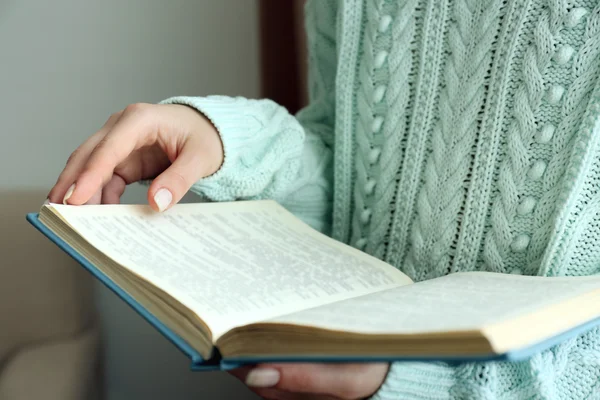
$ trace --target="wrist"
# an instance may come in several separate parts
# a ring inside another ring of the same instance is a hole
[[[190,105],[186,104],[174,104],[175,107],[183,107],[191,111],[194,115],[194,127],[190,133],[192,135],[200,136],[203,142],[202,145],[205,151],[204,154],[208,155],[207,159],[203,160],[207,163],[208,171],[207,177],[215,174],[222,168],[224,161],[224,145],[220,134],[214,123],[202,112]]]

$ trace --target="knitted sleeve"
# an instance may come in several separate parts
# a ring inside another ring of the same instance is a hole
[[[210,119],[220,134],[224,149],[224,162],[218,172],[193,184],[192,191],[211,201],[228,201],[250,199],[274,199],[315,228],[329,234],[332,202],[332,156],[334,115],[336,58],[335,36],[336,24],[336,1],[319,1],[310,1],[306,7],[306,24],[309,61],[309,105],[293,117],[286,109],[269,100],[256,100],[239,97],[212,96],[204,97],[174,97],[163,101],[162,104],[184,104],[193,107]]]
[[[588,399],[597,398],[600,394],[600,328],[596,328],[548,350],[537,354],[529,360],[520,362],[485,362],[450,365],[446,363],[429,363],[409,362],[392,364],[385,382],[371,400],[429,399],[450,400],[475,399]]]

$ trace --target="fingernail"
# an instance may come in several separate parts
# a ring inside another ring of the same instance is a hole
[[[65,195],[63,199],[63,204],[67,205],[68,204],[67,201],[72,195],[74,191],[76,185],[74,184],[72,184],[69,188]]]
[[[247,386],[265,388],[274,386],[278,383],[280,378],[280,374],[278,370],[274,369],[266,368],[252,369],[247,376],[245,382]]]
[[[49,197],[48,199],[47,197],[43,204],[44,205],[49,205],[50,203]]]
[[[167,189],[163,188],[159,190],[158,190],[154,196],[154,200],[156,204],[161,212],[163,211],[171,204],[172,200],[172,195],[170,191]]]

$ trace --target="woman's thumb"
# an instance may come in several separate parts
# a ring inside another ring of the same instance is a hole
[[[172,191],[166,187],[162,187],[157,190],[152,197],[152,201],[149,201],[155,210],[161,212],[165,210],[170,207],[173,203],[174,197]]]
[[[164,211],[173,205],[177,204],[195,182],[206,175],[202,160],[198,155],[197,149],[192,149],[193,146],[185,146],[174,162],[155,179],[150,186],[148,192],[148,201],[152,208],[160,212]]]

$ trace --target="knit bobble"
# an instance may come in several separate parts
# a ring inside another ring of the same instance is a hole
[[[380,116],[378,116],[374,118],[372,125],[372,132],[374,133],[378,133],[380,130],[383,123],[383,118]]]
[[[373,193],[376,183],[375,179],[369,178],[365,184],[364,189],[364,190],[367,195],[371,195]]]
[[[511,250],[514,252],[519,253],[517,252],[522,252],[527,249],[528,246],[530,241],[530,237],[525,234],[521,234],[516,237],[515,238],[511,244]]]
[[[378,53],[375,58],[374,63],[375,68],[379,68],[382,67],[387,57],[388,53],[386,51],[382,51]]]
[[[547,95],[547,99],[550,104],[555,105],[559,103],[563,95],[565,90],[563,86],[557,85],[553,85],[548,91]]]
[[[374,164],[378,161],[381,151],[381,149],[377,147],[375,148],[373,148],[369,153],[368,159],[370,164]]]
[[[555,128],[552,124],[547,124],[536,134],[536,138],[535,138],[538,143],[543,144],[548,143],[552,138],[555,132]]]
[[[587,13],[587,10],[583,8],[573,8],[568,14],[566,22],[566,26],[570,28],[572,28],[576,26]]]
[[[386,87],[387,86],[382,85],[378,87],[377,87],[374,92],[373,95],[373,99],[374,103],[378,103],[382,100],[385,93]]]
[[[360,238],[360,239],[356,241],[355,246],[357,248],[362,251],[363,250],[365,249],[367,242],[368,241],[364,238]]]
[[[390,24],[392,20],[391,16],[387,15],[383,15],[380,20],[378,30],[379,28],[379,32],[384,33],[388,29]]]
[[[368,209],[364,209],[361,214],[361,221],[363,224],[367,224],[369,222],[371,215],[371,210],[367,208]]]
[[[530,179],[535,181],[540,179],[544,173],[546,169],[546,164],[543,160],[539,160],[535,162],[534,162],[527,174]]]
[[[575,51],[573,47],[568,45],[563,45],[555,54],[554,59],[557,64],[562,65],[563,65],[569,62],[573,55]]]
[[[536,200],[533,197],[529,196],[523,199],[517,208],[517,213],[520,215],[525,215],[531,213],[536,204]]]
[[[510,274],[517,275],[522,275],[522,270],[519,268],[515,268],[511,270]]]

